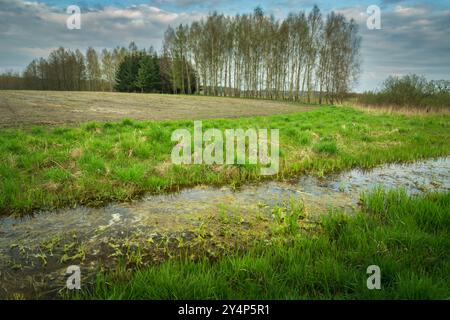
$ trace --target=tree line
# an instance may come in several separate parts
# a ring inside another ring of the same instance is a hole
[[[39,58],[30,63],[21,77],[13,74],[0,76],[0,88],[19,85],[25,89],[56,90],[101,90],[135,92],[163,92],[225,96],[314,101],[331,103],[342,100],[356,80],[359,73],[360,39],[356,23],[352,20],[347,20],[343,15],[332,12],[324,17],[316,5],[311,12],[290,13],[285,20],[277,20],[272,16],[267,16],[259,7],[250,14],[231,16],[214,13],[203,19],[187,25],[181,24],[175,28],[169,26],[165,33],[161,54],[157,54],[153,49],[140,51],[133,42],[128,48],[118,47],[112,50],[105,49],[98,53],[90,47],[84,55],[78,50],[73,51],[62,48],[53,51],[47,59]]]
[[[303,97],[310,102],[315,95],[321,103],[324,100],[332,102],[343,98],[357,78],[359,71],[360,39],[355,21],[346,19],[343,15],[332,12],[324,18],[316,5],[309,14],[302,12],[289,14],[286,19],[279,21],[272,16],[267,16],[259,7],[251,14],[237,15],[233,17],[215,13],[211,14],[204,20],[194,22],[189,25],[180,25],[174,29],[169,27],[165,34],[163,49],[164,55],[172,59],[172,79],[182,88],[191,84],[182,81],[191,71],[190,66],[194,66],[197,76],[195,85],[196,91],[209,95],[298,100]]]
[[[158,55],[151,47],[147,50],[138,48],[133,41],[128,47],[117,47],[111,50],[104,49],[98,54],[94,48],[89,47],[84,55],[79,49],[74,51],[61,47],[51,52],[47,59],[43,58],[35,59],[27,66],[22,74],[7,72],[0,75],[0,89],[62,90],[69,91],[109,91],[132,92],[195,93],[193,85],[190,89],[178,87],[176,83],[172,83],[171,70],[172,61],[164,55]],[[191,70],[189,79],[185,78],[185,82],[195,83],[195,72]]]
[[[50,53],[47,58],[34,59],[25,69],[22,75],[11,73],[11,72],[0,75],[0,88],[5,89],[22,89],[45,90],[87,90],[92,91],[113,90],[115,82],[115,75],[119,65],[123,59],[127,54],[127,49],[123,47],[119,47],[112,50],[103,49],[99,55],[94,48],[89,47],[84,54],[78,49],[74,51],[60,47]]]

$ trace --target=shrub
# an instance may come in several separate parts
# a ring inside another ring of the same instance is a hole
[[[384,81],[381,91],[377,92],[368,91],[358,97],[358,102],[367,105],[387,105],[400,106],[429,107],[450,107],[450,81],[442,80],[437,80],[428,81],[422,76],[413,74],[398,78],[391,76]]]

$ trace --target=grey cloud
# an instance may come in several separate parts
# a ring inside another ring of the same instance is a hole
[[[189,22],[205,16],[203,12],[177,13],[164,11],[150,5],[140,5],[128,8],[103,7],[102,9],[92,9],[82,14],[82,30],[66,30],[65,21],[68,16],[63,12],[48,7],[42,4],[27,4],[18,0],[0,0],[0,69],[13,68],[18,69],[22,68],[35,57],[44,56],[53,49],[59,46],[84,49],[90,46],[98,48],[126,45],[133,39],[141,47],[148,47],[152,45],[156,48],[160,48],[166,26]],[[357,90],[364,90],[376,87],[390,74],[406,74],[412,72],[422,74],[431,79],[450,79],[450,62],[448,58],[450,51],[450,9],[438,10],[429,5],[417,6],[407,6],[403,4],[396,4],[390,10],[382,9],[382,30],[368,30],[366,26],[366,8],[361,6],[342,8],[338,11],[349,17],[353,17],[359,23],[362,40],[363,71]],[[198,0],[173,0],[190,2]],[[269,12],[273,7],[263,8]],[[307,4],[309,0],[301,2]]]
[[[175,5],[181,7],[188,7],[197,5],[201,5],[205,6],[209,5],[212,6],[227,2],[228,0],[154,0],[153,3],[158,4],[170,4]]]
[[[366,23],[365,7],[345,8],[339,11],[349,17],[353,17],[359,24],[362,40],[363,72],[357,89],[362,90],[376,88],[389,74],[401,75],[412,73],[422,74],[431,79],[450,79],[450,61],[448,57],[450,52],[450,10],[436,10],[429,6],[414,6],[396,5],[392,10],[381,10],[382,30],[368,30]]]
[[[450,52],[450,11],[433,12],[428,9],[422,11],[411,9],[409,13],[403,12],[399,9],[392,12],[387,12],[382,15],[382,30],[376,31],[367,30],[363,33],[365,42],[363,55],[369,60],[366,66],[374,69],[376,73],[385,76],[386,71],[403,74],[412,72],[423,74],[432,79],[449,78],[450,74],[450,61],[448,57]]]
[[[0,50],[0,69],[15,68],[22,68],[35,57],[48,54],[51,50],[59,46],[84,49],[90,46],[101,48],[105,47],[110,48],[119,45],[126,45],[133,40],[141,47],[153,46],[158,49],[161,44],[164,32],[169,24],[174,25],[200,19],[204,14],[195,12],[187,13],[177,13],[165,11],[149,5],[140,5],[127,8],[105,7],[101,9],[82,11],[81,20],[81,30],[67,30],[66,25],[66,19],[70,16],[61,10],[48,7],[44,4],[34,3],[27,3],[16,0],[0,0],[0,40],[2,44]]]

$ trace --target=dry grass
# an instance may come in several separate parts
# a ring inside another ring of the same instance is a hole
[[[372,105],[364,105],[352,102],[346,102],[346,104],[360,110],[371,113],[380,114],[401,114],[409,116],[426,115],[450,114],[450,108],[442,108],[432,107],[426,108],[410,106],[406,106],[402,107],[391,105],[380,106]]]
[[[215,97],[176,95],[148,94],[97,92],[28,91],[11,91],[0,91],[0,112],[2,116],[0,120],[0,127],[8,127],[43,124],[50,125],[73,123],[80,123],[88,121],[116,121],[125,118],[140,120],[187,119],[230,118],[236,118],[252,116],[261,116],[275,114],[283,114],[309,110],[314,108],[286,102]]]

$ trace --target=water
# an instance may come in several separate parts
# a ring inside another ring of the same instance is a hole
[[[234,210],[244,215],[254,215],[262,208],[287,202],[290,198],[303,199],[307,212],[314,214],[326,213],[329,208],[340,208],[350,213],[356,208],[360,193],[381,186],[387,189],[402,187],[410,194],[417,194],[426,191],[450,191],[450,156],[403,165],[395,164],[382,166],[368,171],[354,170],[320,179],[315,177],[305,176],[290,182],[269,182],[256,185],[247,185],[235,191],[227,187],[217,188],[201,186],[172,194],[158,195],[149,195],[140,200],[129,203],[112,204],[102,208],[93,208],[79,207],[72,209],[64,209],[53,212],[40,212],[26,218],[0,218],[0,296],[9,296],[16,292],[28,294],[39,292],[44,298],[48,294],[52,295],[64,282],[64,272],[68,265],[73,264],[72,260],[63,258],[64,254],[70,257],[82,252],[86,255],[84,265],[93,273],[99,261],[107,262],[110,257],[104,253],[111,240],[136,238],[161,237],[161,235],[181,235],[189,240],[190,230],[199,226],[203,217],[226,210]]]

